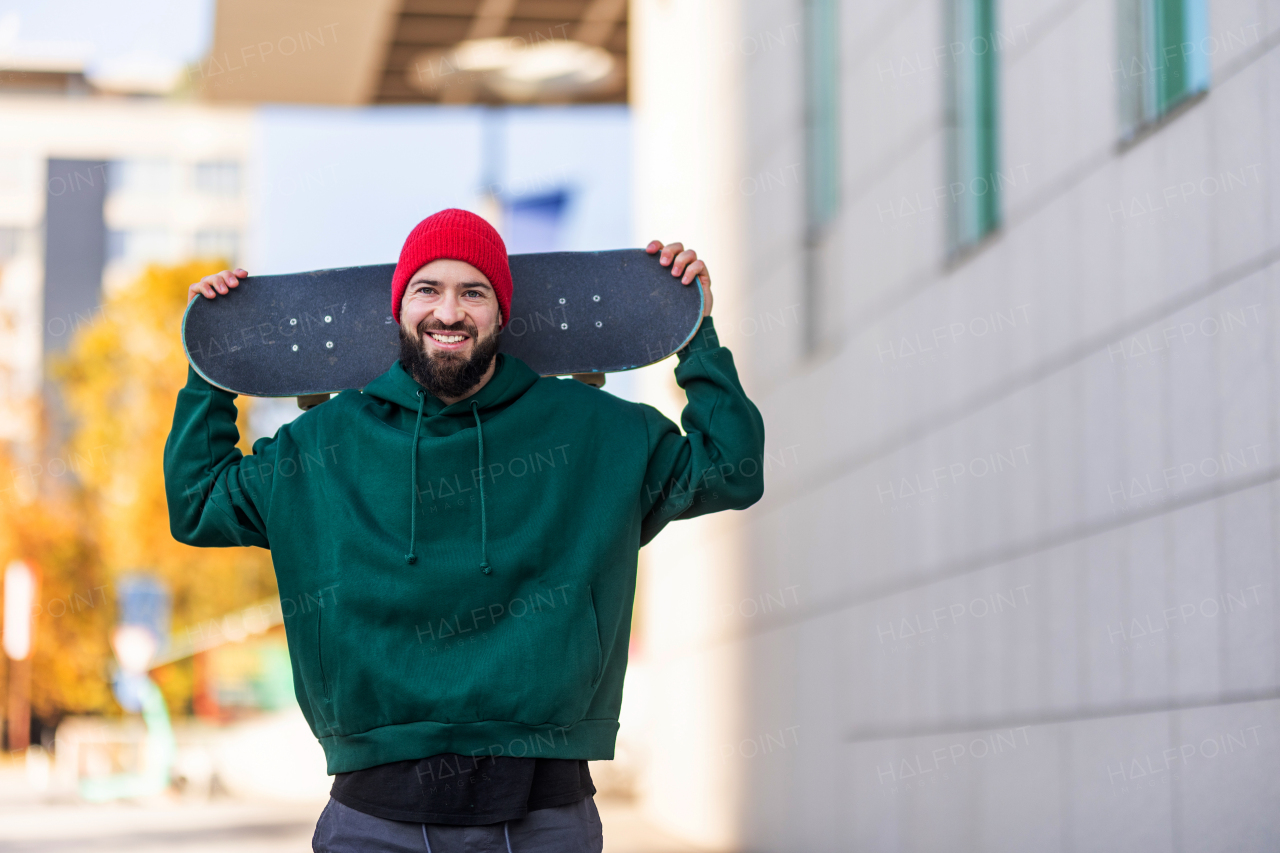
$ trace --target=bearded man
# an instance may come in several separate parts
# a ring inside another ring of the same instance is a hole
[[[171,529],[177,541],[203,547],[254,546],[270,549],[282,599],[297,603],[285,618],[296,696],[336,780],[312,842],[316,851],[601,851],[602,832],[587,760],[612,760],[630,635],[638,550],[671,521],[751,505],[763,495],[764,422],[739,383],[732,356],[716,339],[707,265],[679,243],[647,246],[685,287],[700,277],[706,296],[700,331],[679,354],[674,376],[687,395],[682,431],[658,411],[575,381],[539,376],[519,360],[498,352],[500,331],[509,319],[513,286],[503,239],[486,221],[466,211],[449,209],[422,220],[405,241],[391,285],[391,312],[400,329],[400,360],[365,388],[345,391],[256,442],[249,457],[237,450],[235,395],[209,385],[192,370],[178,400],[164,461]],[[248,274],[239,268],[208,277],[190,287],[190,297],[218,298]]]

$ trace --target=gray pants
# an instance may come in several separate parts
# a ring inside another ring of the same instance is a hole
[[[319,818],[312,843],[315,853],[461,853],[599,853],[603,848],[602,825],[593,798],[589,797],[575,804],[529,812],[524,819],[502,823],[477,826],[458,826],[392,821],[365,814],[331,799]]]

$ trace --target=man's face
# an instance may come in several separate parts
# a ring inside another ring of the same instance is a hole
[[[432,393],[441,398],[459,398],[478,383],[490,366],[497,351],[500,312],[495,291],[485,275],[467,262],[449,259],[438,259],[420,268],[410,279],[401,303],[401,362],[414,378]]]

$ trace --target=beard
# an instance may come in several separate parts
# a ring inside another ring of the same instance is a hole
[[[407,333],[403,325],[399,328],[400,361],[405,370],[427,391],[438,398],[458,398],[463,396],[481,380],[498,352],[499,340],[496,330],[487,337],[481,339],[475,326],[461,322],[448,326],[427,317],[417,326],[416,335]],[[472,352],[469,357],[454,353],[438,352],[427,353],[423,339],[429,331],[467,333],[473,342]]]

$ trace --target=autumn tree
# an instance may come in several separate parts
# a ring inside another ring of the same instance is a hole
[[[104,710],[110,689],[105,680],[111,658],[106,638],[116,613],[113,580],[129,572],[147,571],[161,578],[172,590],[174,632],[184,631],[276,594],[269,553],[258,549],[197,549],[177,543],[170,535],[163,472],[163,452],[177,393],[186,381],[187,364],[179,333],[189,284],[222,267],[203,262],[170,267],[150,267],[135,283],[108,295],[93,322],[78,330],[65,355],[51,366],[70,425],[66,447],[58,451],[57,466],[66,473],[55,479],[46,476],[33,494],[14,493],[0,523],[0,556],[37,560],[44,579],[41,597],[98,595],[96,606],[75,611],[75,619],[38,611],[37,650],[33,670],[33,708],[44,718],[66,711]],[[172,706],[183,708],[189,699],[190,680],[171,675],[160,682]],[[241,434],[246,435],[248,400],[240,398]]]

